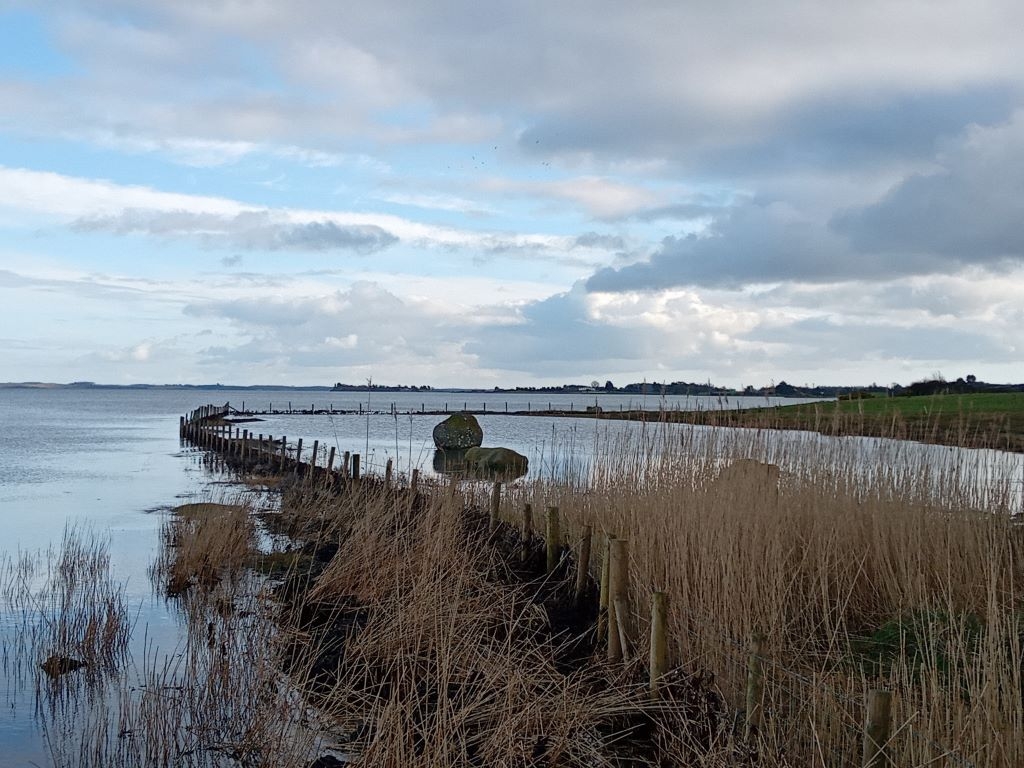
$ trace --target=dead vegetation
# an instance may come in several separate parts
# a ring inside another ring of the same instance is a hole
[[[390,487],[373,478],[328,488],[309,478],[282,482],[281,512],[257,516],[242,504],[192,506],[169,519],[153,578],[180,606],[188,626],[188,645],[174,663],[147,656],[140,685],[121,685],[116,701],[76,746],[90,757],[74,765],[325,766],[336,755],[365,766],[859,766],[866,692],[876,687],[893,691],[893,736],[887,748],[894,765],[1010,768],[1020,764],[1024,714],[1021,486],[997,455],[934,453],[902,443],[826,439],[816,435],[666,425],[599,442],[589,463],[554,455],[538,480],[505,485],[498,529],[488,526],[488,483],[421,485],[421,493]],[[574,600],[575,558],[585,524],[595,530],[592,574],[599,574],[606,533],[628,539],[634,655],[626,665],[608,663],[595,631],[596,589],[592,580],[581,603]],[[648,696],[645,663],[648,601],[654,589],[669,595],[670,673],[659,699]],[[558,506],[563,520],[563,555],[554,573],[546,574],[542,541],[534,536],[523,549],[518,529],[524,506]],[[763,720],[749,738],[744,734],[748,642],[765,634]],[[8,573],[27,573],[29,565],[11,563]],[[76,744],[61,742],[66,757]]]
[[[486,523],[487,483],[444,484],[416,497],[369,479],[342,491],[299,480],[285,488],[282,514],[263,518],[289,545],[263,560],[280,576],[277,657],[295,689],[324,717],[321,723],[363,765],[806,765],[839,766],[860,764],[866,692],[876,687],[894,692],[893,736],[886,749],[896,764],[910,766],[1014,766],[1021,758],[1018,734],[1024,731],[1022,639],[1020,481],[994,454],[943,454],[906,443],[831,439],[807,434],[662,425],[603,442],[589,463],[553,454],[537,481],[507,485],[500,510],[506,523],[492,533]],[[632,616],[638,655],[626,666],[607,664],[595,634],[593,593],[580,607],[572,603],[573,556],[584,524],[593,526],[598,554],[608,532],[629,540]],[[652,703],[645,693],[646,604],[655,588],[669,594],[671,682],[664,698]],[[566,555],[553,575],[545,577],[538,539],[530,541],[526,563],[520,561],[519,517],[527,502],[537,511],[554,504],[561,510]],[[752,735],[744,735],[748,643],[765,634],[763,721]]]
[[[77,527],[67,527],[59,549],[36,553],[21,553],[16,559],[5,556],[0,562],[0,601],[3,615],[18,629],[13,633],[4,633],[2,656],[5,676],[23,684],[32,676],[38,688],[74,672],[85,676],[91,685],[117,672],[125,662],[132,621],[124,597],[124,589],[112,578],[107,542],[93,531]]]

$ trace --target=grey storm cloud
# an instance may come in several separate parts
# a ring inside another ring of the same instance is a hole
[[[752,202],[732,208],[728,215],[713,222],[706,234],[666,238],[648,260],[619,268],[605,268],[595,273],[585,284],[590,291],[655,290],[683,285],[698,285],[720,287],[739,287],[744,284],[771,282],[784,279],[829,280],[839,277],[853,277],[862,272],[864,266],[844,261],[844,244],[819,224],[793,215],[791,209],[780,203],[760,204]]]
[[[926,253],[961,263],[995,264],[1024,259],[1024,147],[1024,113],[1018,113],[1012,121],[999,126],[972,129],[962,141],[945,155],[937,171],[909,176],[874,204],[840,212],[832,219],[831,228],[848,238],[859,252]]]
[[[782,201],[742,200],[717,218],[700,234],[666,238],[646,262],[597,271],[586,284],[593,291],[653,290],[684,285],[731,287],[788,280],[810,282],[862,280],[875,281],[913,275],[952,274],[974,266],[999,269],[1024,263],[1024,135],[1024,113],[1017,113],[1012,120],[995,126],[970,128],[936,158],[937,170],[910,175],[870,204],[840,210],[823,221]]]
[[[370,254],[384,249],[399,241],[395,235],[376,225],[340,225],[332,221],[292,222],[265,211],[248,211],[232,216],[184,211],[160,211],[140,209],[128,209],[117,215],[84,218],[73,222],[72,227],[79,231],[105,231],[117,234],[145,234],[163,237],[189,237],[197,239],[207,247],[273,251],[288,250],[313,252],[343,250],[361,254]]]
[[[543,370],[560,374],[576,366],[588,363],[605,365],[610,361],[639,360],[654,350],[632,331],[588,319],[585,303],[586,293],[578,283],[572,290],[524,305],[519,312],[519,322],[515,324],[495,324],[478,328],[464,346],[467,352],[476,356],[483,365],[516,370]]]

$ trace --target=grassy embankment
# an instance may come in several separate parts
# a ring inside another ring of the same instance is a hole
[[[602,414],[602,418],[627,418],[639,420],[657,418],[672,422],[718,426],[810,430],[829,435],[857,435],[915,440],[938,444],[1024,452],[1024,393],[987,394],[978,393],[903,397],[866,397],[862,399],[732,410],[666,411],[656,415],[640,412],[610,412]]]

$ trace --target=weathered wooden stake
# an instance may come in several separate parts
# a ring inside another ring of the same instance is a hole
[[[352,481],[358,483],[360,479],[360,454],[356,453],[351,455],[352,475]]]
[[[650,628],[649,687],[651,699],[659,699],[659,690],[662,685],[662,679],[667,671],[667,596],[665,592],[657,591],[651,596]]]
[[[532,504],[526,503],[523,508],[522,534],[521,539],[520,561],[524,563],[529,559],[529,547],[533,534],[533,515]]]
[[[287,440],[286,436],[282,436],[281,443],[282,443],[280,453],[279,471],[283,473],[285,469],[285,465],[287,445]]]
[[[633,649],[631,643],[629,626],[631,623],[631,617],[629,605],[627,599],[622,597],[615,597],[613,601],[614,614],[616,617],[616,626],[621,652],[621,659],[623,663],[628,663],[633,657]]]
[[[746,697],[746,716],[745,739],[749,742],[756,734],[762,721],[764,686],[763,659],[764,644],[767,637],[761,632],[756,630],[752,637],[748,659],[748,667]]]
[[[389,489],[392,483],[393,469],[393,460],[389,457],[386,462],[385,469],[385,486]]]
[[[351,455],[349,451],[345,451],[343,454],[343,467],[342,465],[343,477],[347,480],[350,476],[350,467]]]
[[[302,438],[298,438],[294,472],[295,475],[298,476],[300,472],[302,452],[303,442]]]
[[[593,530],[591,524],[584,527],[580,545],[580,550],[577,565],[575,589],[574,598],[577,605],[581,604],[586,588],[587,582],[589,575],[589,568]]]
[[[546,572],[550,574],[555,570],[559,563],[561,546],[561,530],[560,525],[559,510],[557,506],[548,506],[546,512]]]
[[[609,661],[622,661],[628,652],[628,643],[622,641],[630,637],[630,611],[628,601],[628,540],[615,538],[609,541],[609,591],[608,618],[609,632],[607,656]]]
[[[597,636],[598,642],[604,641],[608,636],[609,610],[610,553],[610,542],[616,538],[614,534],[609,533],[605,537],[602,549],[602,559],[599,596],[599,611],[597,625]]]
[[[410,489],[414,495],[416,493],[419,481],[420,469],[413,469],[411,474],[410,485]]]
[[[490,513],[489,530],[493,532],[498,527],[502,484],[499,480],[493,483],[490,501]]]
[[[892,764],[889,755],[889,743],[891,724],[891,691],[872,689],[868,693],[866,708],[866,715],[863,745],[863,768],[889,768]]]
[[[314,440],[310,462],[308,478],[311,481],[315,480],[319,451],[319,440]]]
[[[330,446],[325,475],[325,480],[327,483],[331,483],[331,477],[336,450],[335,446]]]

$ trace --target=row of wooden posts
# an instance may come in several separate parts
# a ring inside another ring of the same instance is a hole
[[[295,458],[290,458],[287,437],[283,436],[277,440],[271,435],[256,434],[219,421],[228,411],[212,406],[207,406],[179,419],[179,436],[197,445],[222,454],[235,455],[242,461],[259,458],[265,459],[283,475],[289,468],[295,474],[312,478],[319,474],[328,482],[335,474],[336,447],[330,446],[326,461],[321,467],[318,463],[321,453],[318,439],[313,441],[309,463],[302,461],[303,439],[299,438],[295,446]],[[342,453],[339,471],[341,480],[359,483],[362,471],[360,454],[347,451]],[[385,464],[385,483],[390,486],[393,481],[394,465],[390,457]],[[419,483],[419,469],[412,469],[410,483],[412,489],[416,489]]]
[[[629,591],[628,541],[609,532],[604,537],[600,577],[597,634],[599,642],[607,641],[606,652],[608,661],[628,663],[635,655]],[[867,701],[861,764],[866,768],[887,768],[892,765],[887,752],[891,729],[891,692],[883,690],[870,690]],[[656,590],[651,596],[648,668],[649,692],[651,699],[658,699],[668,670],[668,594]],[[748,742],[756,736],[763,718],[765,646],[766,636],[758,631],[752,638],[747,659],[746,703],[744,737]],[[558,506],[548,506],[545,515],[546,570],[550,574],[559,566],[563,536]],[[574,595],[577,604],[584,598],[588,579],[594,528],[589,524],[584,526],[579,545]],[[521,561],[529,558],[529,544],[534,532],[532,504],[525,503],[522,510]],[[490,526],[493,531],[500,524],[501,482],[494,482],[490,499]]]
[[[636,658],[629,591],[628,540],[609,533],[603,536],[599,590],[598,641],[605,642],[608,661],[626,663]],[[283,474],[288,468],[287,437],[281,437],[279,449],[272,436],[255,435],[227,424],[209,423],[226,415],[227,409],[205,406],[180,419],[180,436],[213,451],[237,455],[244,461],[251,457],[269,457]],[[891,766],[888,747],[891,729],[891,692],[877,689],[868,691],[863,739],[862,760],[863,768],[881,768]],[[668,669],[668,594],[657,590],[651,597],[648,665],[650,698],[660,698]],[[746,703],[744,736],[748,741],[756,737],[763,717],[765,647],[766,636],[756,632],[751,639],[747,660]],[[546,570],[550,575],[559,567],[563,553],[563,538],[559,507],[548,506],[545,513],[544,528]],[[592,525],[585,525],[580,539],[573,595],[577,603],[584,599],[589,578],[593,533]],[[313,442],[312,461],[308,464],[302,463],[302,442],[299,438],[292,471],[307,473],[312,478],[320,470],[327,479],[332,477],[335,449],[332,445],[325,466],[318,468],[319,441]],[[534,535],[533,506],[527,502],[522,508],[520,560],[529,560],[529,543]],[[343,480],[359,483],[360,478],[360,455],[345,451],[340,469]],[[491,531],[496,530],[500,523],[502,484],[499,480],[491,488],[489,516]],[[385,484],[391,486],[394,467],[390,458],[385,466]],[[418,489],[419,470],[413,469],[410,478],[410,491]]]

